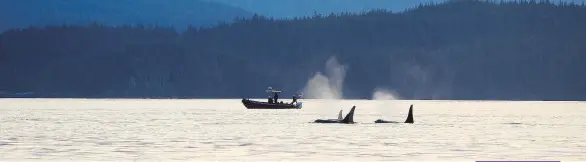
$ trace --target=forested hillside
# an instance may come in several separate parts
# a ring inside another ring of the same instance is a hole
[[[403,13],[393,13],[380,10],[359,14],[321,15],[291,20],[274,20],[259,16],[209,28],[191,28],[181,34],[170,28],[124,27],[110,27],[97,24],[88,26],[57,26],[11,30],[0,34],[0,91],[5,95],[23,92],[34,92],[29,97],[112,97],[187,98],[214,98],[267,97],[263,90],[268,86],[292,93],[303,90],[307,82],[317,71],[324,71],[325,61],[334,56],[347,68],[343,85],[344,98],[370,98],[375,88],[384,88],[395,90],[403,99],[436,99],[477,100],[491,99],[508,100],[586,100],[586,13],[586,6],[543,2],[513,2],[501,4],[475,1],[461,1],[432,5],[423,5]]]

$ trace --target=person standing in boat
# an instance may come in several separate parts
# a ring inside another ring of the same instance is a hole
[[[291,104],[293,104],[297,102],[297,95],[293,95]]]
[[[273,99],[274,97],[273,101],[274,99],[274,103],[278,103],[278,92],[277,94],[275,91]]]
[[[273,98],[272,100],[271,96],[268,96],[268,103],[273,103]]]

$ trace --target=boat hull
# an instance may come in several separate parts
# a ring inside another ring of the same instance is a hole
[[[302,105],[302,103],[300,102],[295,104],[281,103],[272,103],[256,101],[251,100],[247,99],[242,99],[242,102],[244,106],[248,109],[301,109]]]

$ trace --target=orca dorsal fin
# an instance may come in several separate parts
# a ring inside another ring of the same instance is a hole
[[[413,105],[411,105],[409,109],[408,117],[407,118],[405,122],[406,123],[414,123],[413,114]]]
[[[341,109],[338,116],[338,120],[343,120],[342,110]]]
[[[342,121],[344,123],[354,123],[353,119],[355,108],[355,106],[353,106],[350,111]]]

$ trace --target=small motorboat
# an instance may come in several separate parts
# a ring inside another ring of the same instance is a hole
[[[302,102],[293,104],[289,103],[272,103],[256,101],[248,99],[242,99],[242,102],[247,109],[301,109],[302,107]]]
[[[266,92],[275,94],[274,95],[274,97],[270,97],[268,98],[268,102],[256,101],[244,98],[242,100],[243,105],[248,109],[301,109],[302,107],[302,102],[297,102],[297,99],[302,95],[298,94],[297,94],[293,96],[293,101],[290,103],[285,103],[282,101],[278,102],[278,96],[281,91],[271,89],[273,88],[268,86],[268,90]]]

